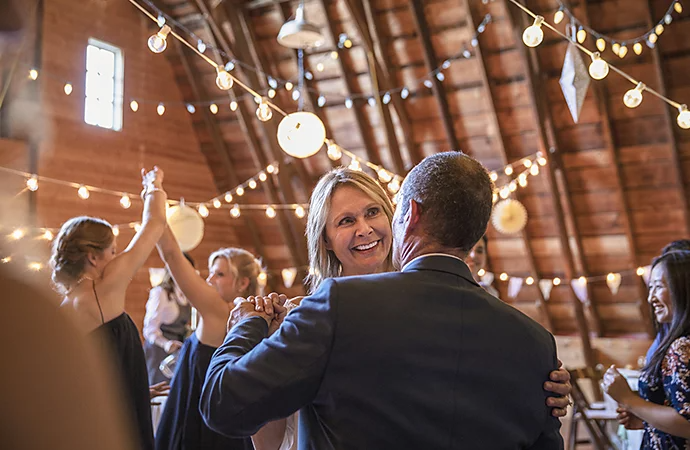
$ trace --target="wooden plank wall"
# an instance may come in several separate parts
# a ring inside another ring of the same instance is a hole
[[[139,168],[159,165],[165,172],[165,186],[170,198],[184,197],[191,201],[205,200],[217,194],[211,172],[202,153],[192,126],[192,120],[185,108],[171,68],[164,55],[155,55],[147,49],[147,40],[153,28],[128,2],[75,2],[67,0],[45,0],[44,32],[41,67],[39,116],[34,119],[40,123],[38,173],[45,176],[80,182],[110,189],[134,192],[140,191]],[[122,48],[124,56],[124,95],[125,103],[122,131],[116,132],[84,124],[85,51],[90,36]],[[36,225],[56,227],[69,217],[84,214],[102,217],[114,224],[140,220],[141,203],[135,199],[130,210],[121,208],[117,197],[94,193],[85,201],[78,198],[75,189],[42,184],[37,192],[37,214]],[[237,222],[233,222],[225,210],[213,211],[206,221],[205,237],[200,246],[191,253],[203,275],[207,274],[206,259],[212,251],[222,246],[241,246],[251,241],[235,229]],[[138,326],[142,326],[149,284],[147,267],[163,267],[155,251],[135,278],[127,294],[127,310]],[[124,248],[133,235],[133,230],[122,229],[117,246]],[[139,112],[133,113],[128,106],[131,97],[153,100],[149,102],[140,101]],[[160,117],[156,114],[157,99],[170,102],[164,115]],[[63,94],[63,84],[67,79],[74,85],[74,91],[70,97]],[[46,273],[37,277],[37,282],[44,283],[49,279]],[[43,247],[47,258],[48,245]]]

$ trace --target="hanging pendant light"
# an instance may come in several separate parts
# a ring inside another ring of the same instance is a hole
[[[278,43],[286,47],[296,49],[302,49],[321,46],[324,42],[324,37],[321,33],[319,27],[311,23],[306,21],[304,9],[304,1],[301,1],[297,8],[295,15],[295,19],[287,22],[283,24],[277,37]]]

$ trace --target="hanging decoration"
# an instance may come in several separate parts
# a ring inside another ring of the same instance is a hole
[[[581,277],[570,281],[572,289],[579,301],[585,304],[589,304],[589,299],[587,287],[587,280],[585,277]]]
[[[192,208],[186,205],[182,199],[179,204],[168,209],[166,213],[168,224],[171,230],[175,236],[182,251],[187,252],[192,250],[197,247],[202,240],[204,235],[204,222],[201,216]]]
[[[528,218],[526,209],[522,203],[514,199],[504,199],[495,204],[492,214],[492,222],[496,230],[503,234],[515,234],[521,232],[525,226]]]
[[[543,295],[544,299],[548,301],[550,299],[550,295],[553,288],[554,284],[553,280],[549,279],[542,279],[538,281],[539,289],[540,289]]]
[[[295,268],[285,268],[281,270],[282,280],[283,278],[283,283],[286,288],[291,288],[293,285],[297,275],[297,269]]]
[[[622,277],[620,273],[609,273],[606,277],[606,283],[610,290],[613,295],[617,294],[621,285]]]
[[[566,52],[561,76],[559,82],[571,115],[575,123],[578,123],[580,115],[585,99],[590,82],[587,69],[580,53],[574,45],[570,44]]]
[[[481,281],[486,285],[492,285],[493,282],[495,278],[493,273],[485,271],[484,273],[480,275]]]
[[[519,277],[513,277],[509,279],[508,290],[508,297],[513,299],[517,297],[523,285],[524,279]]]

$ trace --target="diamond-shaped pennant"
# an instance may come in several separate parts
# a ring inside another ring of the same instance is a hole
[[[573,44],[569,44],[565,57],[561,78],[559,82],[571,115],[575,123],[578,123],[580,114],[586,95],[591,80],[586,66],[579,51]]]

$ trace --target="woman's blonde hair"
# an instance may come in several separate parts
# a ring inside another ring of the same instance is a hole
[[[325,236],[327,219],[331,208],[331,198],[339,186],[349,185],[359,189],[373,200],[381,205],[390,225],[393,217],[393,206],[384,189],[377,183],[375,179],[363,172],[345,168],[336,168],[323,175],[314,189],[311,196],[306,231],[310,269],[306,280],[310,293],[314,292],[325,278],[337,277],[341,275],[342,267],[334,252],[326,248]],[[392,270],[392,256],[390,251],[386,261],[387,270]]]
[[[210,271],[216,259],[221,258],[226,259],[238,282],[242,278],[247,278],[249,282],[246,289],[239,293],[243,297],[262,295],[263,291],[263,287],[259,281],[259,275],[262,271],[262,262],[249,252],[243,249],[237,248],[222,248],[215,251],[209,256],[208,265]]]
[[[69,290],[69,286],[78,280],[83,273],[86,265],[89,252],[101,253],[113,244],[114,236],[111,225],[103,219],[85,216],[81,216],[70,219],[63,224],[57,236],[53,242],[50,263],[52,270],[52,279],[55,289],[61,294],[65,295]]]

